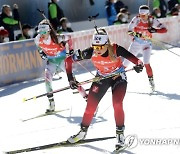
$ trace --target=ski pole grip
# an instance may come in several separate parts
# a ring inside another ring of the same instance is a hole
[[[44,14],[44,11],[39,9],[36,10],[38,11],[43,14]]]
[[[88,19],[90,21],[94,20],[95,19],[99,16],[99,13],[97,13],[97,14],[93,16],[89,16]]]

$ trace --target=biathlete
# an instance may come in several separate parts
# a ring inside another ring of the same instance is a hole
[[[124,131],[125,127],[124,123],[124,119],[123,100],[126,93],[127,84],[127,80],[124,68],[121,57],[126,58],[136,65],[134,68],[137,73],[141,72],[143,69],[143,65],[142,61],[129,52],[123,47],[116,44],[111,44],[107,32],[103,29],[97,29],[96,33],[93,36],[92,46],[82,51],[78,50],[72,55],[66,58],[65,62],[65,66],[67,75],[71,88],[74,89],[78,87],[78,82],[75,78],[72,72],[72,63],[86,59],[91,59],[94,65],[97,70],[97,75],[95,76],[102,77],[106,77],[106,78],[96,82],[93,82],[89,91],[87,101],[87,105],[82,119],[80,131],[75,135],[70,137],[67,141],[71,143],[75,143],[85,139],[87,132],[89,126],[91,122],[98,105],[100,101],[105,94],[109,87],[111,87],[114,112],[114,116],[116,124],[116,134],[117,142],[115,146],[117,151],[124,148]],[[115,73],[115,76],[107,78],[107,76],[111,75]]]
[[[34,40],[39,52],[42,59],[45,60],[46,60],[45,73],[45,84],[47,93],[50,93],[47,95],[49,102],[49,106],[47,110],[46,109],[46,113],[53,112],[55,109],[55,103],[52,91],[53,91],[52,84],[53,75],[57,72],[63,72],[67,71],[65,69],[64,61],[66,57],[67,53],[66,46],[67,39],[65,35],[59,35],[57,36],[51,28],[51,27],[48,20],[44,19],[39,23],[37,33],[38,31],[38,35],[37,35]],[[78,89],[81,94],[84,97],[88,96],[87,95],[82,87],[79,87]],[[72,47],[70,50],[71,50],[72,53]],[[69,45],[72,45],[72,43],[70,42],[71,44]]]
[[[152,40],[151,42],[152,37],[152,33],[166,33],[167,31],[166,27],[155,18],[150,15],[150,11],[148,6],[146,5],[141,5],[139,8],[139,15],[135,16],[130,23],[128,27],[128,31],[129,35],[133,36],[132,43],[130,44],[129,51],[130,52],[136,56],[139,54],[137,53],[142,53],[143,57],[143,62],[146,69],[146,72],[148,77],[151,90],[151,92],[154,92],[155,90],[155,85],[154,81],[152,68],[150,64],[150,59],[152,48]],[[128,66],[130,62],[126,59],[125,59],[123,63],[123,64],[126,68]]]

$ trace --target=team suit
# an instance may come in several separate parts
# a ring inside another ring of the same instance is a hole
[[[109,59],[108,54],[108,52],[101,56],[94,56],[93,53],[93,48],[91,47],[80,52],[76,55],[71,56],[66,59],[66,64],[65,62],[68,79],[69,81],[73,80],[72,67],[72,63],[76,61],[79,61],[85,59],[91,59],[93,64],[97,69],[97,76],[105,76],[110,75],[113,73],[118,73],[122,72],[120,76],[115,79],[111,78],[104,79],[98,82],[93,82],[88,95],[87,106],[83,117],[82,124],[84,126],[89,126],[93,117],[95,111],[99,102],[105,94],[109,87],[111,87],[113,96],[113,104],[115,112],[115,115],[116,125],[120,127],[124,125],[124,115],[123,106],[122,104],[126,91],[127,84],[125,71],[123,65],[122,67],[122,63],[121,56],[128,59],[129,60],[135,64],[138,64],[138,58],[137,58],[122,47],[118,45],[114,44],[114,52],[117,56],[117,61],[113,62]]]
[[[39,33],[35,38],[34,40],[42,59],[47,60],[45,68],[45,84],[47,93],[49,93],[53,91],[52,84],[53,75],[56,73],[63,72],[61,71],[66,72],[64,62],[65,59],[67,54],[69,54],[67,51],[67,50],[72,51],[72,43],[69,39],[68,41],[68,35],[59,35],[57,38],[57,42],[53,39],[53,35],[50,34],[50,27],[48,24],[44,24],[45,21],[43,21],[39,24],[38,29],[38,33]],[[55,104],[53,96],[53,94],[48,94],[47,96],[50,104],[49,105],[49,109],[46,110],[46,112],[53,112],[55,109]],[[78,90],[83,97],[86,98],[87,95],[84,89],[80,86],[79,86]],[[46,36],[46,38],[42,37],[45,36]],[[68,45],[68,48],[65,47]]]
[[[141,15],[138,15],[133,18],[128,27],[128,30],[130,35],[134,34],[133,37],[133,39],[128,50],[130,52],[136,56],[139,54],[137,53],[142,53],[143,57],[143,62],[146,69],[147,74],[149,78],[149,80],[153,79],[153,73],[152,69],[150,65],[150,59],[152,48],[152,43],[150,39],[152,38],[152,33],[163,33],[167,32],[167,30],[163,24],[161,23],[155,18],[149,15],[148,14],[148,19],[147,21],[143,21],[140,16]],[[130,62],[129,61],[125,59],[123,63],[123,64],[126,68],[128,66]]]
[[[65,71],[64,62],[65,57],[66,59],[66,52],[65,48],[62,44],[58,44],[54,43],[50,35],[49,36],[47,40],[44,40],[42,39],[40,34],[38,34],[35,38],[35,44],[37,45],[38,49],[39,52],[42,58],[47,60],[45,68],[45,81],[46,91],[48,92],[52,92],[53,90],[52,85],[53,75],[57,72]],[[54,94],[50,94],[46,96],[48,97],[50,104],[50,109],[54,110],[55,106],[53,95]],[[47,112],[49,111],[48,109]]]
[[[114,115],[116,126],[116,133],[121,131],[121,136],[124,129],[124,119],[123,100],[126,92],[127,84],[127,80],[124,68],[121,57],[127,58],[129,60],[133,63],[139,66],[139,59],[129,52],[124,48],[123,47],[116,44],[113,44],[111,50],[112,48],[113,55],[115,59],[115,60],[110,59],[110,54],[108,48],[104,50],[104,54],[100,55],[95,54],[95,51],[93,47],[88,48],[82,51],[78,50],[72,55],[68,57],[65,61],[66,72],[69,80],[71,86],[71,84],[75,79],[72,72],[72,64],[77,61],[80,61],[86,59],[91,59],[92,62],[97,70],[97,72],[96,76],[101,77],[106,77],[106,78],[96,82],[93,82],[90,88],[87,100],[87,105],[82,119],[81,126],[81,130],[78,134],[71,137],[67,140],[71,143],[74,143],[84,139],[86,135],[87,130],[91,122],[98,105],[100,101],[105,94],[107,90],[111,87],[112,93],[112,98],[114,111]],[[107,76],[114,74],[118,74],[116,73],[120,73],[120,75],[113,77],[111,77],[107,78]],[[118,142],[119,141],[120,137],[119,136]],[[102,36],[101,34],[100,37]],[[100,40],[102,39],[101,37]]]

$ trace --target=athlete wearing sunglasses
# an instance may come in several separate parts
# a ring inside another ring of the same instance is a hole
[[[47,61],[45,68],[45,82],[47,94],[53,91],[52,84],[53,75],[57,72],[59,72],[57,73],[64,71],[65,73],[64,61],[66,57],[66,53],[67,51],[65,47],[65,43],[64,39],[69,36],[61,35],[55,37],[56,34],[53,34],[49,25],[49,22],[46,20],[44,20],[39,23],[37,32],[38,34],[35,39],[35,44],[37,45],[38,49],[39,52],[42,58],[43,59]],[[49,102],[49,106],[47,110],[46,109],[46,113],[53,112],[55,109],[55,103],[54,99],[53,94],[49,94],[47,95]],[[79,87],[80,92],[85,92],[81,86],[80,89]],[[86,95],[87,94],[83,93],[83,97],[86,97]]]
[[[114,77],[107,78],[97,82],[93,82],[89,91],[87,102],[87,106],[82,119],[80,131],[75,135],[70,137],[68,140],[71,143],[75,143],[83,140],[86,136],[88,128],[91,123],[93,117],[97,107],[100,101],[110,87],[112,91],[112,96],[114,111],[114,115],[116,126],[116,134],[117,138],[116,149],[120,149],[124,147],[124,130],[125,128],[124,123],[124,119],[123,100],[126,93],[127,84],[125,71],[123,66],[121,57],[126,58],[136,65],[134,68],[138,73],[142,71],[143,65],[141,61],[136,57],[121,46],[116,44],[111,44],[108,35],[104,29],[98,29],[98,32],[95,32],[92,39],[92,46],[88,48],[81,51],[77,50],[74,54],[66,58],[65,62],[66,70],[71,89],[75,89],[77,86],[77,82],[72,72],[72,64],[77,61],[80,61],[86,59],[91,59],[92,62],[97,70],[97,76],[101,76],[103,77],[118,73],[122,74]]]

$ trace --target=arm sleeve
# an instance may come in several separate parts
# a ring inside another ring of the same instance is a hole
[[[57,18],[57,9],[55,4],[51,4],[49,7],[49,9],[50,15],[52,19]]]
[[[138,21],[138,19],[136,15],[131,21],[128,26],[128,31],[134,31],[134,27],[137,25]]]
[[[20,17],[18,9],[13,9],[13,11],[14,19],[19,21],[20,19]]]
[[[106,10],[107,17],[110,17],[111,15],[111,13],[110,6],[108,6],[107,5]]]
[[[68,80],[68,81],[72,81],[74,79],[72,71],[73,57],[72,58],[73,55],[69,56],[65,59],[65,67]]]
[[[72,69],[72,64],[77,61],[80,61],[84,59],[90,59],[92,57],[93,49],[91,46],[90,48],[88,48],[84,50],[80,51],[80,49],[76,50],[74,54],[70,56],[68,56],[65,60],[65,67],[68,79],[68,81],[74,80]]]
[[[155,28],[156,28],[158,34],[159,33],[166,33],[167,31],[167,29],[164,24],[160,23],[158,19],[154,18],[153,19],[153,23],[152,27]]]
[[[9,18],[7,17],[3,19],[3,22],[6,24],[10,25],[14,25],[18,24],[18,21],[12,18]]]
[[[35,45],[37,46],[38,50],[39,53],[42,59],[45,60],[47,59],[47,56],[44,52],[39,45],[39,43],[40,35],[38,34],[34,39]]]
[[[116,53],[117,51],[117,56],[121,56],[127,59],[133,63],[136,64],[138,64],[138,61],[139,59],[127,50],[123,47],[118,45],[117,44],[117,49]]]

